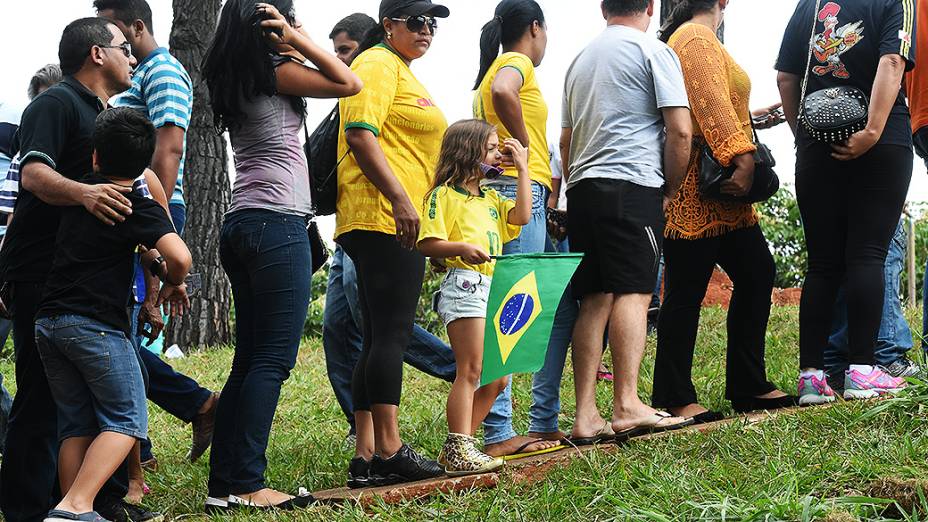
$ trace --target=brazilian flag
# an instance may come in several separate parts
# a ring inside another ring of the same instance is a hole
[[[543,365],[556,311],[562,295],[581,260],[583,254],[517,254],[497,257],[488,300],[483,367],[481,385],[487,384],[499,378],[514,373],[529,373],[539,371]]]

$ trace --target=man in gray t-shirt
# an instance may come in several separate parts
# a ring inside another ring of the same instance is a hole
[[[682,185],[689,159],[692,128],[680,61],[669,47],[646,33],[654,10],[653,0],[605,0],[601,3],[608,27],[578,55],[568,72],[565,84],[561,148],[567,191],[569,243],[572,251],[584,253],[584,258],[572,281],[572,289],[582,306],[574,330],[573,345],[577,414],[571,436],[581,443],[608,438],[614,431],[621,440],[643,433],[677,428],[692,423],[692,419],[676,418],[645,405],[637,396],[638,372],[646,341],[647,311],[659,267],[664,225],[663,207]],[[599,414],[595,401],[596,374],[607,324],[615,374],[614,413],[611,426]]]

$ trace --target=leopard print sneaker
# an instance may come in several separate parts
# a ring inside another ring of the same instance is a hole
[[[489,456],[478,449],[478,439],[463,434],[449,433],[439,456],[439,463],[445,467],[446,473],[450,476],[459,476],[492,472],[504,466],[504,459]]]

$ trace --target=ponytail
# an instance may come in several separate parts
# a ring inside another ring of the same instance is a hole
[[[711,10],[718,3],[717,0],[683,0],[677,4],[659,31],[658,38],[663,42],[667,43],[673,34],[684,24],[692,19],[694,15]]]
[[[543,11],[535,0],[502,0],[495,9],[494,18],[485,24],[481,30],[480,45],[480,66],[473,90],[479,89],[480,85],[499,53],[501,46],[508,46],[516,43],[535,22],[544,25],[545,21]]]
[[[503,21],[501,17],[495,15],[494,19],[485,24],[481,30],[480,43],[480,62],[479,71],[475,83],[474,90],[479,89],[484,77],[498,56],[501,44]]]

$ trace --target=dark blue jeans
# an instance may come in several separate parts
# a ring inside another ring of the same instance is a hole
[[[266,448],[282,385],[295,365],[311,293],[311,255],[305,218],[271,211],[247,209],[227,215],[220,235],[220,259],[231,284],[235,311],[236,345],[230,373],[220,396],[210,459],[209,495],[216,497],[253,492],[265,488]]]
[[[357,275],[354,264],[341,247],[337,246],[331,260],[323,321],[323,343],[328,376],[337,400],[350,427],[350,433],[355,433],[351,387],[353,371],[361,355],[363,338],[360,325],[362,324]],[[452,383],[456,373],[454,354],[448,345],[418,325],[414,325],[410,343],[404,354],[404,361],[420,371]]]
[[[175,227],[177,234],[183,237],[186,221],[186,207],[180,204],[172,203],[169,206],[170,215]]]
[[[913,346],[912,333],[904,315],[899,295],[900,276],[902,271],[905,257],[907,238],[904,222],[900,221],[894,236],[890,243],[884,267],[884,291],[882,317],[874,351],[874,359],[877,365],[887,366],[904,357]],[[842,285],[837,297],[834,314],[832,334],[829,338],[825,353],[825,369],[830,376],[843,376],[848,367],[848,325],[846,291]]]
[[[913,140],[915,147],[915,151],[919,157],[923,160],[928,168],[928,127],[921,127],[913,136]],[[928,315],[925,308],[928,304],[928,277],[926,277],[923,283],[923,324],[921,346],[926,355],[928,355]],[[926,265],[926,273],[928,273],[928,265]]]
[[[12,397],[3,385],[3,377],[0,373],[0,454],[3,454],[4,443],[6,436],[7,426],[12,405]],[[12,328],[12,321],[0,318],[0,351],[4,346]]]

